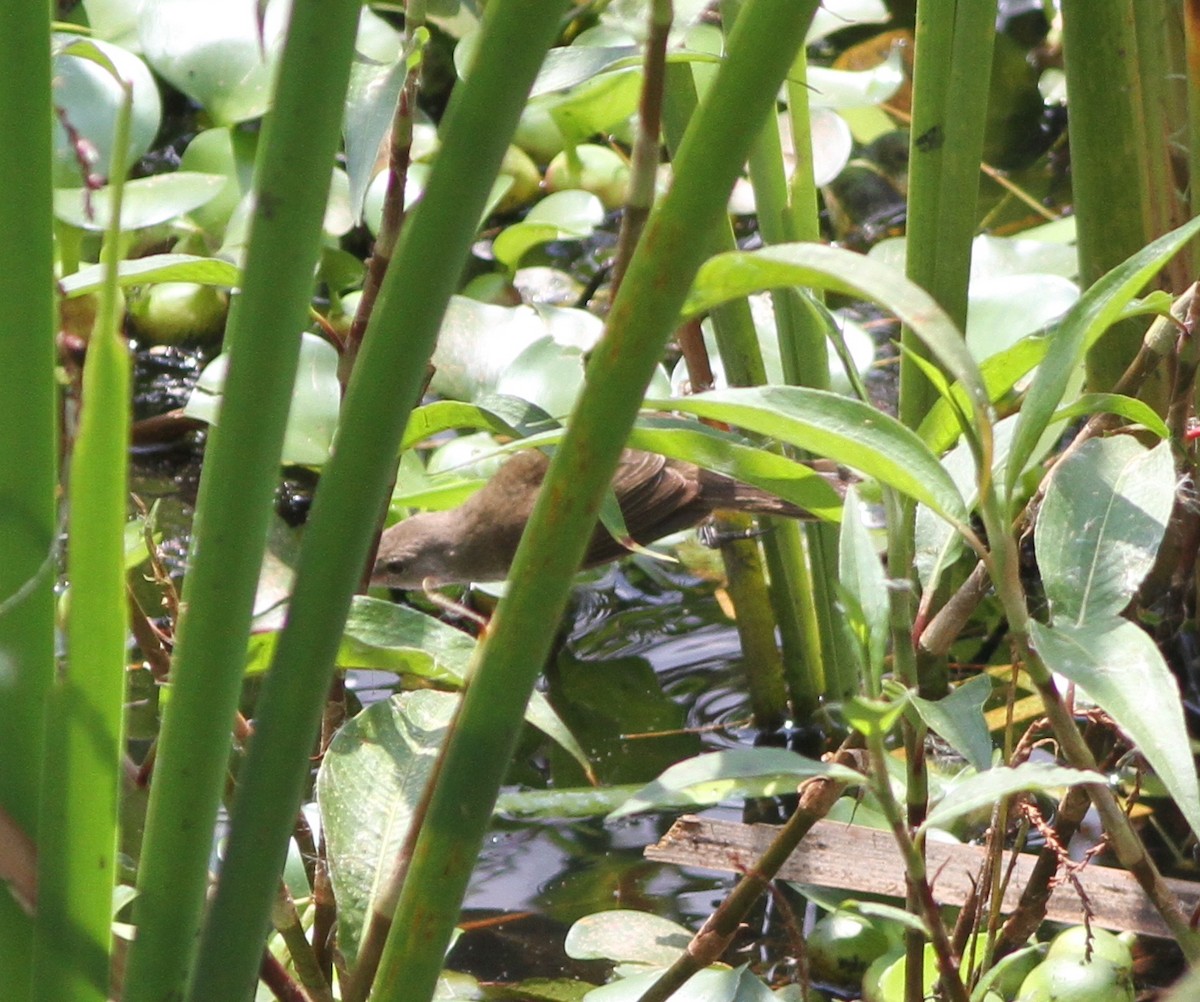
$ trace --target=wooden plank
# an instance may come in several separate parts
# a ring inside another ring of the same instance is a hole
[[[904,898],[904,868],[891,833],[827,820],[818,821],[783,867],[778,876],[795,882]],[[774,825],[747,825],[684,815],[659,842],[645,850],[648,859],[710,870],[740,873],[751,868],[779,831]],[[1101,927],[1169,938],[1168,929],[1135,879],[1124,870],[1090,864],[1077,874],[1093,911],[1093,921]],[[962,905],[980,873],[987,851],[981,846],[928,842],[927,857],[934,895],[940,904]],[[1061,881],[1048,902],[1047,919],[1075,924],[1083,920],[1083,907],[1072,881]],[[1019,854],[1002,904],[1005,914],[1014,910],[1034,864],[1034,854]],[[1189,914],[1200,905],[1200,883],[1167,878],[1167,882]],[[1006,852],[1001,865],[1006,873],[1013,854]]]

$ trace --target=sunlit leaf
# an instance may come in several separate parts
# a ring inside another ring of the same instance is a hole
[[[1107,622],[1091,621],[1080,627],[1031,623],[1031,636],[1036,650],[1048,668],[1074,682],[1128,734],[1176,802],[1194,832],[1200,835],[1200,793],[1177,681],[1150,636],[1133,623],[1115,617]]]
[[[1003,798],[1021,791],[1053,791],[1059,788],[1084,783],[1105,783],[1105,778],[1098,773],[1033,762],[1026,762],[1016,767],[999,766],[957,783],[930,812],[921,828],[946,828],[957,819],[993,805]]]
[[[1149,451],[1129,435],[1089,440],[1057,467],[1047,489],[1036,526],[1035,543],[1038,561],[1055,626],[1068,622],[1079,625],[1092,620],[1105,620],[1123,611],[1154,563],[1175,498],[1175,473],[1170,443],[1164,442]]]
[[[814,776],[825,776],[848,783],[862,782],[861,775],[840,765],[818,762],[784,749],[762,747],[736,749],[705,754],[680,762],[669,769],[607,817],[612,820],[642,811],[674,807],[712,805],[732,796],[771,796],[794,793],[799,783]]]

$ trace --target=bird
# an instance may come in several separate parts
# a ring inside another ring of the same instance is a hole
[[[371,577],[371,585],[410,590],[456,584],[505,580],[551,460],[539,449],[526,449],[512,456],[479,491],[453,510],[416,514],[383,531]],[[630,538],[643,545],[675,532],[695,526],[719,508],[802,519],[815,518],[809,511],[766,491],[696,465],[646,451],[626,449],[611,484]],[[592,537],[582,566],[595,567],[629,554],[629,548],[598,524]],[[841,488],[837,474],[821,474],[835,487]]]

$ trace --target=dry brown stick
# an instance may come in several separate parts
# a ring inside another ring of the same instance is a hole
[[[788,822],[780,828],[772,843],[755,864],[747,870],[726,899],[706,921],[681,957],[673,963],[642,997],[640,1002],[665,1002],[694,974],[717,961],[729,944],[748,912],[813,825],[828,812],[845,789],[846,783],[819,777],[808,781],[801,787],[800,803]],[[857,755],[845,747],[833,755],[833,762],[855,768],[862,768]]]

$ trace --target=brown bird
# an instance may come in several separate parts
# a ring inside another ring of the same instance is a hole
[[[372,585],[409,589],[455,583],[503,580],[507,575],[549,464],[549,458],[538,449],[527,449],[509,459],[483,488],[453,510],[417,514],[387,529],[382,536],[372,574]],[[763,490],[700,467],[647,452],[625,450],[612,484],[628,532],[638,544],[647,544],[666,535],[695,525],[720,508],[805,519],[814,518],[810,512]],[[601,525],[597,525],[584,561],[585,568],[607,563],[630,552]],[[836,477],[826,476],[837,487]]]

